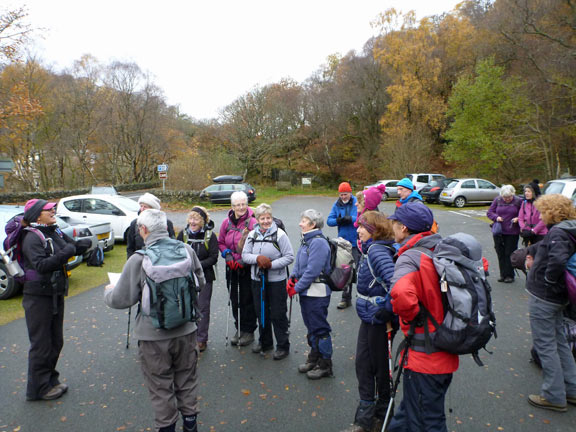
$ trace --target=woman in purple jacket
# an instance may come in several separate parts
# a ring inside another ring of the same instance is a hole
[[[535,199],[537,198],[536,193],[532,185],[529,184],[524,187],[524,200],[521,205],[518,217],[518,221],[520,229],[520,236],[522,237],[523,245],[526,247],[538,242],[545,236],[548,231],[546,225],[542,220],[540,213],[536,208],[534,204]]]
[[[493,235],[495,248],[498,258],[500,274],[499,282],[510,283],[514,283],[514,269],[511,263],[511,255],[518,247],[520,228],[518,221],[519,211],[523,201],[515,195],[515,188],[511,185],[503,185],[500,192],[500,196],[494,199],[487,213],[487,217],[493,221],[493,224],[500,224],[501,229],[498,233],[493,229]]]

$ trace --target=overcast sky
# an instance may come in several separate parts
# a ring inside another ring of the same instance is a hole
[[[402,11],[415,10],[419,18],[452,10],[460,0],[370,0],[343,1],[337,0],[107,0],[90,1],[81,0],[3,0],[1,9],[26,5],[32,27],[43,28],[43,39],[37,43],[36,54],[57,71],[70,66],[84,54],[92,54],[104,65],[114,60],[135,62],[143,70],[151,73],[155,83],[164,91],[168,104],[180,106],[181,112],[198,119],[217,118],[220,109],[256,86],[276,82],[285,76],[301,82],[314,73],[325,61],[328,55],[336,53],[345,54],[351,50],[360,51],[365,43],[374,33],[371,23],[379,14],[392,7]]]

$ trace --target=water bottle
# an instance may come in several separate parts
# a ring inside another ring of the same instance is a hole
[[[5,252],[1,251],[0,252],[1,256],[2,254],[2,259],[5,265],[6,269],[8,273],[11,277],[21,277],[25,274],[19,263],[16,261],[11,259]]]

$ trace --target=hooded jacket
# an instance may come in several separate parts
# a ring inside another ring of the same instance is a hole
[[[350,200],[345,205],[340,198],[335,202],[327,219],[327,225],[332,227],[337,226],[338,228],[338,236],[343,238],[350,242],[354,246],[356,245],[357,233],[354,223],[357,219],[357,208],[356,206],[357,200],[355,196],[351,196]],[[351,216],[351,223],[343,224],[338,225],[337,219],[345,217],[346,216]]]
[[[262,255],[268,257],[271,261],[272,267],[266,271],[267,280],[271,282],[277,282],[286,280],[287,276],[286,267],[294,261],[294,253],[287,234],[277,226],[273,221],[271,227],[264,233],[261,232],[258,223],[249,234],[246,240],[242,254],[242,259],[244,263],[251,265],[251,276],[253,281],[260,281],[260,270],[256,264],[258,255]]]
[[[195,233],[190,230],[188,226],[177,235],[177,240],[184,241],[184,235],[186,234],[187,240],[187,244],[191,246],[200,261],[207,282],[213,282],[215,279],[215,274],[214,267],[217,263],[219,254],[218,241],[216,236],[213,232],[214,227],[214,223],[211,219],[207,225],[198,232]],[[207,232],[210,232],[210,236],[207,241],[205,237]]]
[[[412,235],[402,243],[400,249],[398,250],[391,290],[393,311],[399,315],[402,331],[407,334],[411,323],[416,317],[420,311],[419,303],[423,304],[437,322],[442,322],[444,317],[444,310],[439,283],[439,277],[432,258],[419,248],[433,250],[441,239],[440,235],[429,232],[425,232]],[[431,374],[443,374],[452,373],[459,368],[459,356],[442,351],[434,352],[429,354],[409,349],[406,368],[418,373]],[[427,320],[429,333],[434,333],[435,327],[431,320]],[[424,333],[424,327],[416,327],[415,333]]]
[[[528,254],[534,257],[533,263],[527,277],[526,289],[532,295],[542,300],[556,304],[566,304],[568,301],[564,275],[567,261],[576,251],[576,244],[570,236],[571,234],[576,240],[576,220],[567,220],[552,226],[544,238],[539,242],[533,245],[528,248]]]
[[[534,206],[534,200],[528,200],[524,199],[522,203],[519,212],[518,217],[518,221],[520,230],[531,230],[537,235],[545,235],[548,231],[545,223],[542,221],[540,213]]]
[[[394,272],[394,263],[393,259],[394,253],[390,248],[393,243],[392,241],[376,240],[367,245],[363,245],[363,253],[359,264],[358,273],[357,289],[359,294],[366,297],[388,297]],[[362,321],[371,324],[384,324],[378,320],[374,316],[378,310],[385,306],[378,306],[364,298],[358,297],[356,303],[356,310],[359,316]],[[382,283],[376,280],[376,276],[380,279]],[[370,266],[374,273],[370,270]]]
[[[142,298],[142,289],[145,285],[146,277],[142,264],[144,256],[140,254],[133,254],[127,261],[123,268],[122,273],[116,285],[112,288],[106,289],[104,295],[104,301],[110,307],[116,309],[126,309],[140,302]],[[144,315],[140,309],[135,317],[134,336],[137,340],[152,341],[170,339],[186,335],[196,331],[196,323],[192,322],[188,322],[181,326],[170,330],[158,329],[154,327],[151,317]],[[192,260],[192,269],[198,280],[201,290],[205,285],[205,280],[203,271],[197,256],[189,245],[185,245],[186,249]],[[168,237],[168,231],[150,233],[145,241],[145,246],[149,246],[160,240]]]
[[[297,253],[296,260],[291,276],[295,277],[298,281],[294,287],[297,293],[304,296],[315,297],[325,297],[331,295],[331,289],[325,284],[321,282],[315,282],[322,272],[328,273],[330,270],[330,247],[325,237],[320,229],[314,229],[302,235],[301,246]]]
[[[144,241],[139,232],[137,228],[137,217],[131,223],[127,231],[126,240],[127,244],[126,249],[127,254],[127,258],[130,258],[136,251],[144,248]],[[167,220],[167,228],[170,238],[175,238],[175,233],[174,229],[173,224],[170,220]]]
[[[234,260],[239,262],[241,259],[242,249],[238,250],[238,245],[243,237],[243,233],[246,228],[250,231],[252,230],[257,222],[252,209],[248,208],[246,213],[238,219],[235,218],[232,208],[228,213],[228,217],[222,222],[219,233],[218,240],[219,251],[222,252],[227,249],[230,249]]]

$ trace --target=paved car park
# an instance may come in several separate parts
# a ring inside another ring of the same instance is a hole
[[[226,319],[226,289],[223,263],[220,259],[212,302],[213,308],[208,349],[201,356],[199,364],[200,431],[245,431],[306,432],[341,431],[352,422],[358,398],[354,364],[355,346],[359,320],[353,307],[340,311],[335,308],[340,294],[333,295],[328,317],[333,329],[335,378],[313,382],[296,371],[297,365],[304,360],[306,351],[305,328],[301,320],[299,303],[293,302],[291,334],[292,349],[289,358],[278,362],[252,354],[249,348],[225,347]],[[99,287],[67,300],[65,323],[65,346],[58,369],[70,387],[68,394],[54,402],[25,402],[27,336],[23,319],[0,327],[0,431],[85,431],[92,432],[152,430],[153,416],[138,364],[136,341],[132,340],[130,348],[126,349],[127,312],[108,309],[103,302],[103,288]],[[480,353],[485,366],[479,368],[469,356],[464,356],[447,396],[448,431],[464,432],[487,431],[519,431],[526,432],[571,431],[576,423],[576,407],[569,406],[568,413],[555,413],[534,408],[526,402],[527,395],[539,391],[540,373],[529,361],[531,339],[527,311],[528,296],[524,290],[522,275],[512,284],[500,284],[491,276],[498,334],[488,347],[494,354]],[[465,230],[481,242],[485,255],[494,267],[497,262],[488,225],[476,218],[475,210],[434,210],[442,235]],[[295,250],[299,245],[298,215],[307,208],[317,208],[327,215],[336,197],[287,197],[273,204],[274,215],[283,219]],[[216,211],[211,214],[218,228],[227,211]],[[169,213],[169,217],[178,225],[185,213]],[[394,202],[380,204],[382,212],[394,211]],[[336,229],[326,228],[325,233],[334,237]]]

